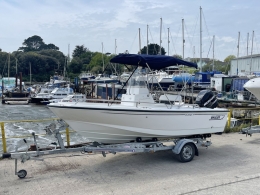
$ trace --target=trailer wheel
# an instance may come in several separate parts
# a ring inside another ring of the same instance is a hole
[[[23,169],[19,171],[18,172],[18,177],[21,178],[21,179],[26,177],[27,173],[27,171]]]
[[[186,143],[182,148],[179,154],[178,155],[179,161],[182,162],[189,162],[194,158],[195,152],[195,148],[193,143]]]

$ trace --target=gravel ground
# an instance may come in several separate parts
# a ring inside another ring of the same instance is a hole
[[[190,163],[180,163],[174,156],[171,151],[162,151],[154,153],[122,153],[114,155],[110,153],[105,159],[101,154],[91,155],[84,155],[80,153],[72,153],[44,156],[44,161],[36,161],[30,160],[23,164],[18,161],[18,170],[23,169],[27,170],[28,174],[26,178],[20,179],[14,175],[14,159],[6,159],[0,160],[0,195],[23,195],[68,194],[78,195],[85,194],[104,194],[108,195],[147,194],[151,195],[156,194],[203,194],[207,195],[214,194],[260,194],[260,154],[259,150],[260,144],[260,134],[255,134],[251,137],[235,133],[233,134],[214,135],[211,139],[213,144],[208,148],[199,148],[200,155],[195,157]]]

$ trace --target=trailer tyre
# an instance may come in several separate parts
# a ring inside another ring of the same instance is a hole
[[[19,171],[18,172],[18,177],[21,178],[21,179],[26,177],[27,173],[27,171],[23,169]]]
[[[178,157],[179,161],[184,163],[185,162],[189,162],[194,158],[195,152],[195,148],[193,143],[186,143],[182,148],[179,154],[178,153]]]

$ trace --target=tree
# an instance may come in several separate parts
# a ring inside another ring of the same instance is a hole
[[[19,47],[18,51],[26,52],[33,51],[38,51],[46,49],[59,50],[59,47],[58,47],[53,44],[45,44],[43,40],[40,36],[36,35],[33,36],[28,38],[24,40],[23,45],[23,47]]]
[[[80,45],[77,45],[73,52],[72,56],[75,57],[80,57],[80,56],[90,50],[87,49],[89,48],[84,47],[84,45],[78,46]]]
[[[84,64],[89,64],[93,55],[93,52],[88,51],[86,52],[85,53],[81,55],[81,58]]]
[[[33,36],[28,38],[24,40],[23,45],[25,47],[21,47],[17,50],[20,50],[24,52],[33,51],[38,51],[40,48],[41,47],[46,44],[44,43],[42,38],[39,36],[35,35]]]
[[[228,63],[229,65],[231,61],[231,60],[237,58],[233,55],[231,55],[227,56],[224,60],[224,62]]]
[[[225,63],[226,61],[227,65],[225,69],[225,74],[228,74],[229,69],[230,71],[231,63],[230,65],[231,60],[237,58],[233,55],[228,55],[230,56],[227,56],[224,60]]]
[[[182,59],[182,56],[178,54],[174,54],[173,57],[180,59]]]
[[[158,55],[160,51],[160,46],[157,44],[149,44],[148,47],[148,54],[151,55]],[[141,54],[147,54],[147,46],[144,46],[141,50]],[[165,55],[166,53],[164,48],[162,46],[161,48],[161,55]]]
[[[223,62],[218,60],[214,60],[214,71],[216,71],[225,72],[226,66],[226,62]],[[207,71],[212,71],[213,69],[213,60],[210,60],[207,64],[202,67],[202,71],[206,72]]]
[[[44,49],[53,50],[59,50],[59,47],[58,47],[53,44],[46,44],[48,45],[45,44],[41,46],[40,49],[41,50],[46,50]]]

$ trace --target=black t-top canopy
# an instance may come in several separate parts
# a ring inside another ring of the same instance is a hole
[[[158,55],[148,55],[140,54],[142,55],[134,54],[119,54],[110,60],[110,62],[115,63],[123,64],[128,65],[138,66],[147,67],[146,63],[147,64],[148,64],[151,69],[155,70],[159,70],[170,66],[179,65],[183,65],[191,67],[197,68],[197,64],[189,62],[176,58],[170,56]]]

